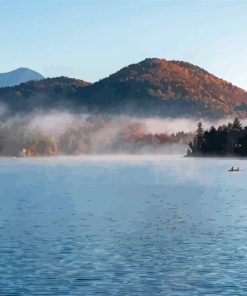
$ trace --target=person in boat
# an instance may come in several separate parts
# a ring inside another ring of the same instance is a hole
[[[236,169],[232,166],[230,170],[228,171],[239,171],[239,167],[236,168]]]

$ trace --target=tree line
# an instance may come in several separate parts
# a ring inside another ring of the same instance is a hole
[[[208,130],[204,130],[203,126],[201,122],[198,123],[197,128],[196,135],[194,138],[194,140],[189,143],[189,147],[187,153],[188,156],[240,156],[244,157],[247,156],[247,126],[243,126],[239,119],[235,118],[233,122],[231,122],[226,125],[221,125],[217,128],[213,126]]]
[[[165,133],[155,134],[149,133],[146,128],[142,123],[127,121],[118,121],[111,119],[99,117],[88,117],[85,121],[73,123],[62,130],[53,131],[47,130],[34,126],[25,120],[16,122],[10,120],[8,123],[0,122],[0,156],[44,156],[67,155],[90,154],[128,153],[132,154],[143,153],[165,153],[168,147],[171,152],[178,148],[184,152],[187,146],[194,136],[194,134],[181,132],[170,134]]]

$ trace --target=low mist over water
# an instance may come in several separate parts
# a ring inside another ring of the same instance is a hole
[[[0,154],[6,156],[30,156],[63,155],[104,154],[185,154],[188,144],[193,138],[193,133],[194,127],[192,121],[188,121],[187,126],[183,132],[183,126],[186,126],[183,119],[175,120],[152,118],[143,118],[120,116],[110,116],[82,114],[75,114],[55,111],[48,113],[33,113],[23,116],[8,117],[0,124]],[[189,124],[191,127],[189,131]]]
[[[39,111],[24,115],[7,116],[7,117],[2,116],[2,120],[0,126],[0,155],[5,156],[35,156],[74,155],[97,154],[186,154],[189,142],[193,141],[198,121],[203,121],[204,128],[208,129],[211,125],[218,126],[229,121],[229,118],[216,121],[210,121],[198,119],[176,118],[144,118],[125,116],[114,116],[82,114],[76,114],[63,111],[52,111],[47,113]]]
[[[145,156],[108,157],[104,156],[86,156],[81,158],[73,157],[58,158],[6,159],[1,161],[0,174],[1,197],[0,218],[0,249],[2,255],[0,259],[0,290],[3,295],[75,295],[126,295],[126,291],[131,295],[160,295],[161,291],[167,295],[202,295],[206,294],[223,295],[246,295],[245,275],[246,259],[246,231],[247,223],[246,180],[247,161],[208,159],[190,159],[181,157]],[[227,168],[241,164],[242,171],[238,173],[228,173]]]

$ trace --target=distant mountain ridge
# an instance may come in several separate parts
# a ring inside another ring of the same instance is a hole
[[[4,73],[0,73],[0,87],[8,87],[18,85],[21,83],[27,82],[33,80],[40,80],[46,78],[39,73],[28,68],[24,68],[22,67],[15,70]]]
[[[197,117],[218,118],[230,115],[232,116],[247,117],[247,93],[241,88],[234,86],[230,83],[211,74],[199,67],[189,63],[181,61],[168,61],[163,59],[149,58],[138,63],[130,65],[103,79],[95,83],[91,83],[80,80],[63,77],[46,79],[39,81],[32,81],[13,87],[0,89],[0,101],[8,105],[15,112],[27,112],[37,109],[44,109],[48,110],[56,108],[69,110],[77,112],[82,112],[112,114],[123,114],[127,115],[151,117],[155,116],[162,117]]]

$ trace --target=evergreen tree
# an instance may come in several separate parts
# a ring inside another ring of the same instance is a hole
[[[195,145],[197,150],[200,151],[201,149],[202,142],[203,140],[203,136],[204,132],[203,127],[201,122],[199,122],[197,126],[197,130],[196,134],[197,133]]]
[[[247,127],[242,127],[242,124],[237,117],[233,122],[226,125],[219,126],[217,130],[213,125],[209,130],[203,131],[202,124],[198,123],[196,135],[194,139],[194,143],[189,145],[190,150],[192,155],[236,155],[247,156]]]
[[[202,124],[200,121],[197,126],[197,136],[201,137],[201,135],[202,137],[204,132]]]
[[[242,125],[239,119],[237,118],[235,118],[233,122],[232,129],[237,131],[241,131],[242,129]]]

